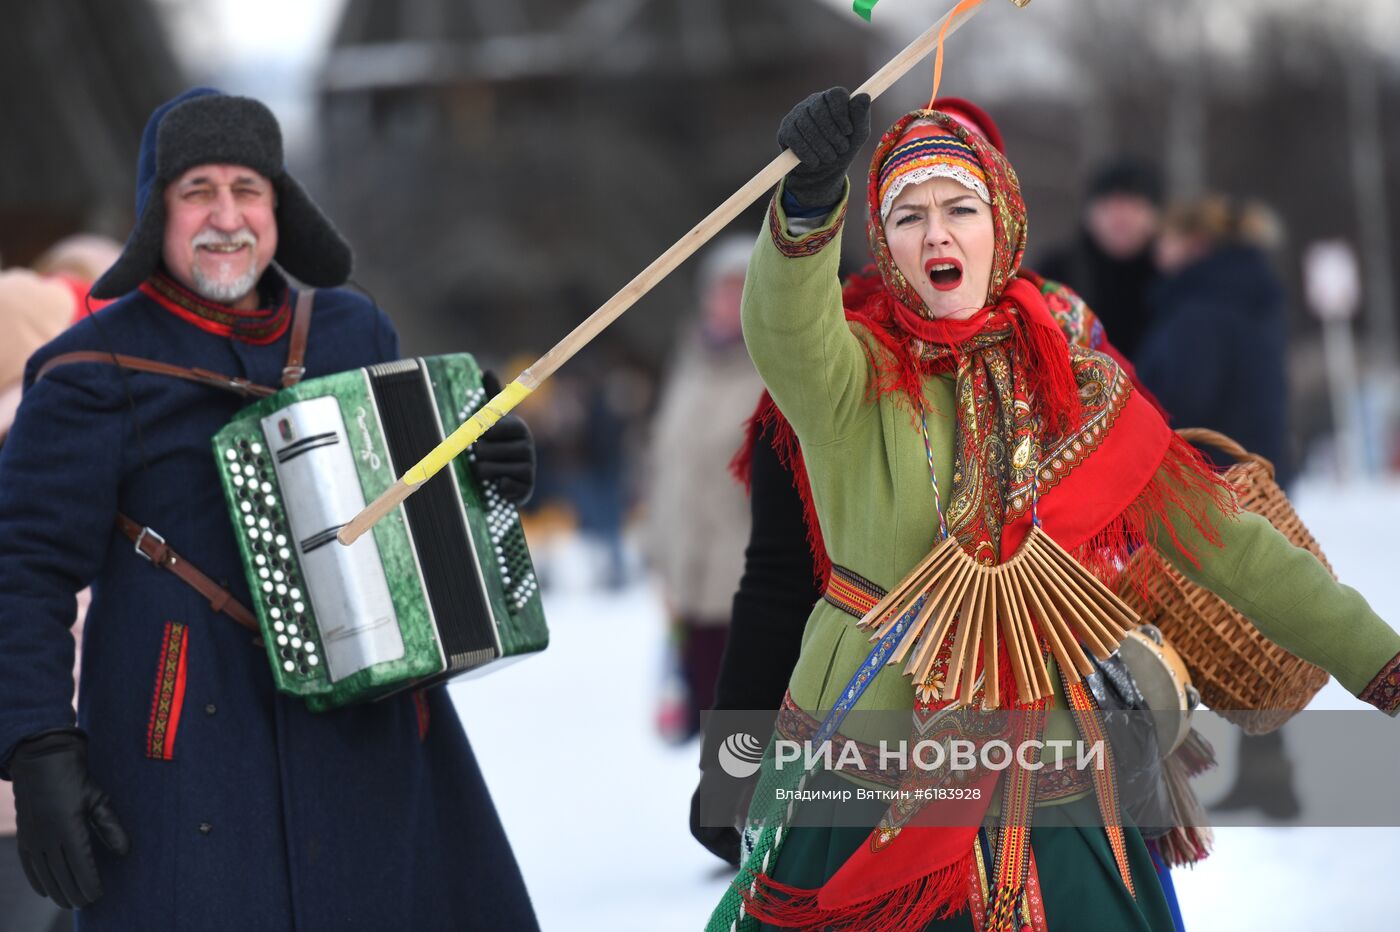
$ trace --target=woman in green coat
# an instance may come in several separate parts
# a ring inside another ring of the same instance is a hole
[[[936,636],[912,679],[890,658],[918,643],[917,605],[872,634],[855,623],[945,540],[956,556],[992,570],[1025,549],[1068,554],[1099,577],[1110,578],[1143,546],[1236,607],[1277,644],[1325,668],[1351,691],[1393,715],[1400,707],[1400,638],[1351,590],[1257,516],[1238,512],[1228,489],[1104,355],[1066,343],[1055,315],[1063,313],[1042,281],[1019,270],[1027,239],[1025,208],[1013,168],[983,140],[938,111],[915,111],[896,121],[880,140],[867,178],[868,236],[877,268],[842,285],[837,276],[849,165],[869,133],[868,99],[837,88],[804,99],[784,120],[778,138],[803,160],[777,190],[749,267],[743,310],[745,338],[756,366],[800,442],[824,539],[834,565],[831,586],[812,612],[778,725],[780,738],[850,740],[863,756],[886,735],[849,712],[911,712],[917,733],[962,734],[957,710],[1020,710],[1017,735],[1041,740],[1101,737],[1083,677],[1044,617],[1020,646],[985,639],[979,650],[967,606]],[[852,816],[849,806],[822,825],[821,806],[852,787],[910,789],[909,776],[805,767],[782,761],[770,747],[751,809],[740,874],[710,920],[710,929],[805,928],[879,930],[1172,930],[1171,920],[1139,832],[1122,823],[1111,767],[1088,774],[1018,765],[963,782],[955,816],[920,820],[933,807],[894,793],[870,803],[862,828],[830,827]],[[1053,585],[1020,575],[1026,589]]]

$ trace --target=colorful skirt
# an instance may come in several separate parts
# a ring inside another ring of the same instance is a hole
[[[1124,829],[1136,897],[1125,888],[1101,821],[1096,797],[1092,794],[1073,802],[1036,808],[1030,840],[1038,870],[1046,932],[1175,932],[1172,914],[1150,854],[1139,832],[1133,828]],[[776,881],[808,889],[822,886],[869,836],[870,829],[855,827],[792,827],[771,870]],[[925,927],[925,932],[978,932],[981,927],[967,910],[949,918],[937,920]],[[871,803],[871,825],[875,824],[886,809],[884,803]],[[759,927],[767,932],[779,927],[763,924]],[[838,805],[816,801],[805,805]]]

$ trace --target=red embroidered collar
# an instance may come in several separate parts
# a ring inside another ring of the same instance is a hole
[[[163,272],[156,272],[138,288],[142,293],[173,314],[205,331],[256,345],[268,345],[280,339],[288,328],[291,318],[290,290],[282,283],[280,301],[277,306],[243,310],[238,310],[221,303],[212,302],[194,293]]]

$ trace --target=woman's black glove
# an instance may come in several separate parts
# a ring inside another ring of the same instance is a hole
[[[33,889],[65,909],[86,907],[100,898],[103,891],[90,840],[93,834],[114,853],[124,857],[131,845],[105,793],[92,781],[86,765],[86,737],[74,729],[47,732],[21,742],[12,755],[9,767],[15,795],[19,853],[25,874]]]
[[[523,420],[517,416],[508,414],[491,427],[472,447],[472,470],[478,481],[494,483],[502,496],[514,505],[523,505],[528,501],[534,489],[536,470],[535,446],[529,429]],[[489,398],[499,393],[502,386],[497,376],[489,370],[482,373],[483,386]]]
[[[1127,665],[1116,652],[1106,660],[1091,659],[1097,670],[1084,680],[1095,701],[1108,738],[1117,772],[1121,805],[1132,822],[1147,839],[1158,838],[1167,833],[1175,823],[1163,769],[1163,755],[1159,746],[1153,714]]]
[[[842,197],[847,170],[870,133],[870,96],[864,93],[851,97],[845,87],[834,87],[825,91],[812,94],[793,108],[781,122],[776,139],[781,148],[792,148],[803,163],[786,175],[785,190],[804,206],[813,208],[836,204]]]

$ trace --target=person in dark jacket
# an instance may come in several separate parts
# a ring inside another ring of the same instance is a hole
[[[1034,266],[1044,276],[1072,287],[1098,315],[1119,350],[1133,360],[1149,323],[1149,292],[1159,277],[1154,262],[1153,245],[1160,219],[1162,184],[1159,173],[1148,164],[1127,156],[1108,161],[1092,174],[1087,190],[1080,229],[1072,241],[1050,251]]]
[[[1151,295],[1152,321],[1135,358],[1139,376],[1171,414],[1174,426],[1203,427],[1221,432],[1274,463],[1279,483],[1287,488],[1292,476],[1288,421],[1288,390],[1286,368],[1287,319],[1285,291],[1266,251],[1276,235],[1272,218],[1259,205],[1239,203],[1218,194],[1172,208],[1168,213],[1156,248],[1164,278]]]
[[[1156,246],[1156,258],[1164,277],[1152,293],[1151,327],[1145,335],[1136,360],[1139,376],[1157,396],[1178,427],[1205,427],[1222,433],[1274,463],[1276,480],[1287,490],[1294,477],[1288,422],[1286,294],[1268,254],[1280,237],[1277,220],[1264,206],[1213,194],[1169,208]],[[1293,785],[1293,768],[1280,731],[1256,736],[1240,735],[1238,771],[1230,790],[1212,806],[1220,811],[1257,807],[1270,817],[1293,818],[1300,809]]]
[[[743,571],[733,602],[732,617],[713,694],[716,711],[778,710],[800,650],[802,632],[812,608],[821,594],[810,549],[803,500],[794,486],[794,473],[774,449],[774,425],[758,425],[747,447],[751,524]],[[732,865],[739,865],[740,831],[757,776],[738,787],[714,763],[724,736],[717,728],[702,731],[701,781],[692,798],[690,821],[692,835],[710,852]],[[725,810],[733,814],[732,825],[716,825],[705,814]],[[764,745],[771,739],[772,729],[755,737]]]
[[[123,513],[179,551],[178,565],[196,567],[245,607],[251,602],[209,441],[248,401],[209,384],[127,369],[108,358],[119,353],[275,387],[291,376],[292,310],[300,294],[287,275],[317,288],[303,363],[308,379],[399,358],[397,334],[382,310],[341,286],[351,273],[350,248],[283,167],[280,128],[259,102],[198,88],[156,109],[144,133],[138,168],[137,224],[116,264],[93,287],[94,296],[121,299],[68,329],[29,359],[22,403],[0,457],[0,775],[15,784],[19,853],[33,888],[77,912],[79,930],[233,930],[535,929],[533,909],[483,779],[446,691],[439,688],[318,714],[275,690],[266,650],[199,591],[147,561],[116,522]],[[527,433],[518,421],[477,446],[477,478],[499,474],[502,495],[527,494],[534,473]],[[72,706],[74,593],[91,583],[77,721]],[[42,373],[45,365],[70,352],[88,355]]]

